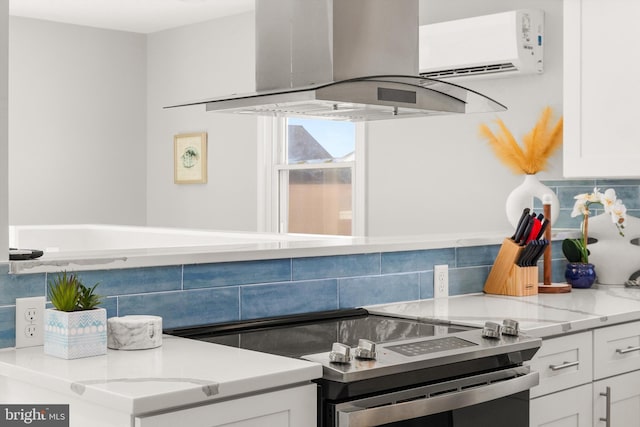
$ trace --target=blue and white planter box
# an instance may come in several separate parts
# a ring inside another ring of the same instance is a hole
[[[44,353],[66,359],[73,359],[106,354],[107,350],[107,312],[103,307],[90,310],[69,312],[65,312],[54,309],[45,309],[44,322]]]

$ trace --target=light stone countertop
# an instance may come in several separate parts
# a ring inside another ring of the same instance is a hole
[[[0,350],[0,375],[54,392],[61,396],[79,397],[117,411],[136,415],[176,407],[220,400],[306,382],[322,376],[322,366],[315,363],[193,340],[164,335],[162,346],[154,349],[129,351],[108,350],[107,355],[71,360],[66,360],[43,354],[43,346],[17,349]],[[3,399],[0,388],[0,401],[8,401]]]
[[[499,245],[513,231],[493,232],[463,233],[457,234],[451,233],[405,236],[368,237],[328,236],[299,237],[289,240],[285,234],[281,240],[208,246],[132,249],[59,253],[46,253],[42,258],[20,261],[9,261],[9,273],[14,274],[53,272],[71,269],[75,271],[148,267],[170,265],[241,261],[354,254],[466,247],[490,245]],[[575,237],[580,233],[573,229],[558,229],[553,231],[552,240],[561,240],[567,237]]]
[[[629,288],[619,285],[599,285],[599,288],[583,289],[573,289],[571,293],[557,294],[541,294],[525,297],[517,297],[483,294],[470,294],[433,300],[425,300],[386,304],[366,307],[370,312],[465,326],[482,327],[487,320],[501,323],[505,319],[518,320],[521,329],[530,335],[542,338],[632,321],[640,320],[640,289]]]

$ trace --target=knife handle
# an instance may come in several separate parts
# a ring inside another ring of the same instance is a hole
[[[536,235],[536,240],[540,240],[544,235],[545,232],[548,226],[550,221],[549,220],[545,218],[542,223],[539,231],[537,237]]]
[[[533,225],[534,221],[534,217],[529,217],[526,227],[523,232],[522,234],[517,241],[518,243],[519,241],[520,246],[524,246],[527,240],[527,238],[531,232]]]
[[[519,244],[523,236],[528,225],[528,223],[531,218],[531,217],[528,212],[527,213],[523,219],[516,232],[514,240],[515,243]]]
[[[545,240],[539,240],[540,244],[541,243],[539,248],[533,256],[532,260],[531,261],[531,266],[535,266],[538,262],[540,258],[544,253],[549,243],[549,241]]]
[[[518,233],[519,231],[524,232],[524,226],[526,225],[525,221],[528,216],[529,216],[530,208],[524,208],[524,209],[520,218],[517,224],[514,234],[511,238],[511,239],[517,243],[519,239],[518,238]]]
[[[532,245],[533,244],[529,243],[521,249],[520,253],[517,260],[516,265],[520,267],[525,267],[529,256],[532,249]]]
[[[527,238],[527,242],[530,242],[534,240],[537,240],[537,236],[540,230],[542,224],[541,223],[537,218],[534,218],[533,223],[533,225],[529,234]]]

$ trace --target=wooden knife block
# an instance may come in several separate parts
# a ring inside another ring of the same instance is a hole
[[[485,283],[484,288],[484,293],[514,296],[528,296],[538,294],[538,266],[526,267],[519,267],[516,263],[524,247],[517,244],[507,237],[503,243]]]

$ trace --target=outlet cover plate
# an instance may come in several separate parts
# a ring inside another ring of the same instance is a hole
[[[448,265],[434,265],[434,299],[442,298],[449,297],[448,269]]]
[[[44,342],[43,338],[44,334],[44,321],[45,299],[44,295],[39,297],[16,298],[16,335],[15,339],[16,343],[15,347],[19,348],[37,346],[41,346]]]

